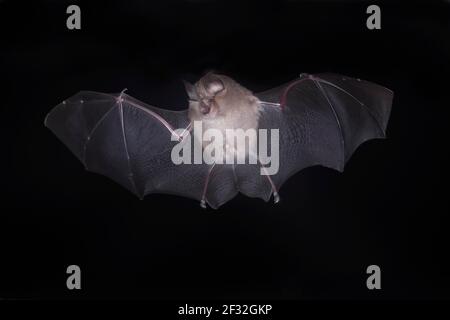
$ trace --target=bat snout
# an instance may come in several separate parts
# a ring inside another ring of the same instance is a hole
[[[200,107],[200,112],[204,115],[208,114],[211,110],[210,106],[204,105]]]

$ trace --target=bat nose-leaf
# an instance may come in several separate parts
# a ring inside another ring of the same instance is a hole
[[[200,109],[201,113],[205,115],[209,113],[210,111],[210,107],[208,106],[202,106]]]

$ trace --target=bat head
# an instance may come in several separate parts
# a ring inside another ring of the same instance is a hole
[[[226,83],[220,76],[210,73],[201,78],[195,85],[185,82],[185,86],[189,99],[189,112],[192,117],[201,120],[214,118],[221,113],[225,112],[222,106],[221,100],[223,100],[227,92]]]

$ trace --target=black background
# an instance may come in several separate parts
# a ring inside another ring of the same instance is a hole
[[[143,1],[0,1],[0,51],[2,142],[0,237],[0,298],[104,298],[203,299],[239,298],[262,299],[371,299],[450,298],[450,278],[448,222],[447,161],[446,151],[449,114],[450,2],[381,3],[383,29],[371,31],[366,28],[368,2],[311,2],[291,1],[267,2],[167,1]],[[321,167],[309,168],[295,175],[280,190],[282,201],[276,205],[240,195],[217,210],[202,210],[196,201],[168,195],[149,195],[142,201],[108,179],[86,171],[69,151],[43,124],[44,117],[57,103],[81,90],[116,92],[128,87],[128,94],[148,103],[165,108],[182,109],[188,106],[181,79],[194,81],[210,68],[229,75],[255,92],[292,80],[301,73],[334,72],[379,83],[393,90],[395,94],[386,140],[371,141],[362,145],[349,162],[343,174]],[[82,272],[82,291],[69,291],[66,287],[66,267],[72,264],[80,265]],[[366,287],[366,267],[372,264],[380,265],[382,272],[382,290],[369,291]],[[66,8],[70,3],[81,6],[82,30],[66,29]]]

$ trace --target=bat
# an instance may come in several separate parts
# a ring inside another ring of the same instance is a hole
[[[216,209],[231,199],[239,192],[247,196],[260,198],[267,202],[273,197],[275,204],[280,200],[279,189],[288,178],[304,168],[319,165],[341,171],[358,146],[369,139],[384,138],[393,100],[393,92],[385,87],[363,80],[330,73],[313,74],[301,74],[298,78],[270,90],[254,94],[227,76],[212,73],[208,73],[193,85],[186,82],[185,86],[189,100],[189,107],[182,111],[164,110],[139,101],[124,92],[113,94],[88,91],[81,91],[53,108],[46,117],[45,124],[72,152],[84,165],[87,170],[107,176],[141,198],[151,193],[165,193],[196,199],[204,209],[207,205]],[[256,131],[237,142],[236,137],[227,133],[240,130],[241,134]],[[195,156],[204,155],[209,151],[209,161],[198,161]],[[195,131],[213,132],[207,140]],[[270,155],[259,152],[264,144]],[[272,167],[268,160],[277,160],[278,164]],[[226,137],[219,139],[221,133]],[[218,148],[208,149],[212,145]]]

